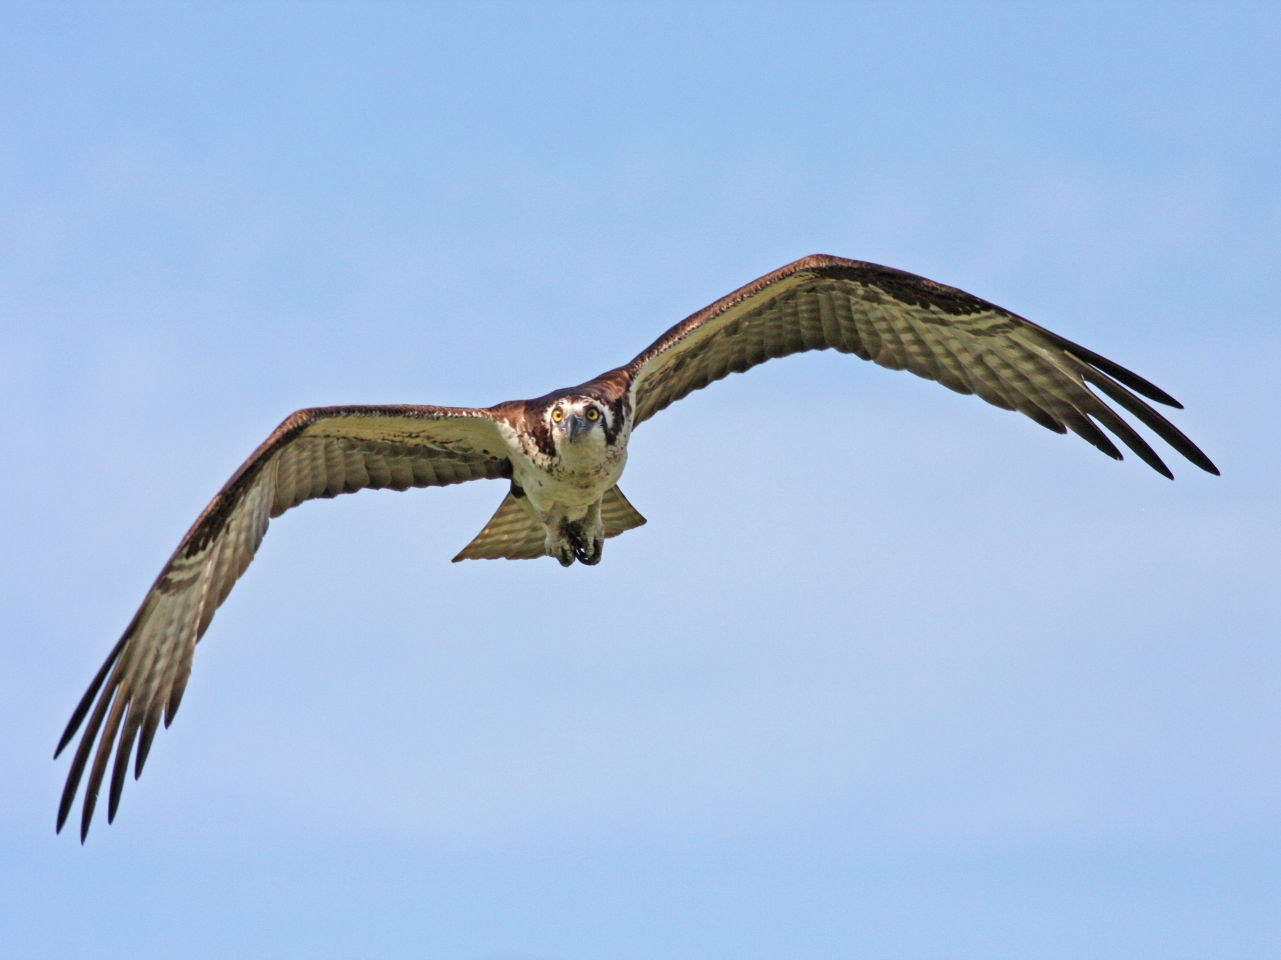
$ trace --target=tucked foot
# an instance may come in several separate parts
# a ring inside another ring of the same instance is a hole
[[[561,522],[556,530],[548,529],[545,541],[545,550],[548,555],[553,557],[564,567],[570,566],[576,561],[578,543],[574,537],[568,523]]]
[[[580,521],[566,524],[563,531],[565,538],[572,546],[575,559],[586,565],[594,565],[600,562],[603,550],[603,529],[598,518],[587,517]]]
[[[588,565],[597,565],[602,557],[604,540],[603,529],[600,534],[594,534],[589,531],[588,524],[584,522],[575,523],[567,521],[561,524],[556,536],[549,535],[546,544],[547,553],[556,558],[562,566],[571,566],[575,561]]]

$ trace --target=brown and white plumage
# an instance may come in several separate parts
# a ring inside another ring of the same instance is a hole
[[[1165,477],[1173,476],[1152,447],[1090,388],[1117,403],[1195,465],[1219,473],[1202,451],[1142,398],[1177,407],[1171,396],[1130,371],[989,302],[900,270],[827,256],[810,256],[755,280],[674,326],[632,361],[576,387],[483,409],[412,406],[334,407],[299,411],[285,420],[233,475],[184,537],[75,710],[54,755],[60,754],[85,722],[62,797],[56,825],[62,829],[86,769],[89,773],[81,820],[81,839],[87,832],[100,788],[111,765],[108,817],[113,819],[132,755],[139,775],[161,718],[170,723],[186,686],[195,645],[257,549],[271,519],[303,501],[366,489],[438,486],[484,478],[510,479],[510,490],[488,525],[455,559],[554,555],[562,564],[599,562],[603,540],[645,522],[617,488],[631,429],[694,390],[775,357],[816,349],[832,349],[905,370],[1026,415],[1055,432],[1071,430],[1117,460],[1122,454],[1100,425]]]

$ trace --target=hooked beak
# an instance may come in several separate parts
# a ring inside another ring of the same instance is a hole
[[[570,441],[574,440],[579,436],[590,430],[591,424],[585,417],[577,414],[572,414],[567,418],[566,425],[567,434]]]

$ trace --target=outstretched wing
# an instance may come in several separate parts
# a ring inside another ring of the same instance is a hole
[[[511,475],[507,449],[489,411],[419,406],[317,408],[299,411],[287,418],[237,471],[196,520],[156,580],[133,619],[75,709],[54,755],[61,754],[88,714],[88,721],[73,759],[60,804],[57,826],[60,831],[73,805],[80,780],[93,754],[81,817],[81,841],[87,832],[117,733],[107,818],[114,819],[135,739],[138,745],[134,777],[140,774],[162,714],[167,727],[176,712],[188,678],[195,645],[209,625],[215,611],[252,560],[271,518],[308,499],[332,497],[366,488],[408,489]]]
[[[1158,472],[1170,478],[1172,474],[1149,444],[1089,387],[1094,387],[1146,425],[1196,466],[1214,474],[1219,471],[1204,453],[1141,397],[1177,407],[1182,405],[1144,378],[1019,316],[962,291],[892,268],[819,254],[799,260],[750,283],[677,324],[621,370],[629,376],[637,424],[687,394],[729,374],[743,371],[772,358],[814,349],[833,349],[935,380],[960,393],[972,393],[997,406],[1019,411],[1058,434],[1070,429],[1113,458],[1121,459],[1121,452],[1098,426],[1106,428]]]

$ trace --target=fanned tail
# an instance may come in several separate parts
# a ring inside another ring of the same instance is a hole
[[[546,555],[546,528],[530,508],[526,497],[509,492],[489,521],[476,537],[453,558],[454,562],[469,559],[530,559]],[[602,498],[601,516],[606,537],[612,537],[644,524],[645,520],[615,485]]]

